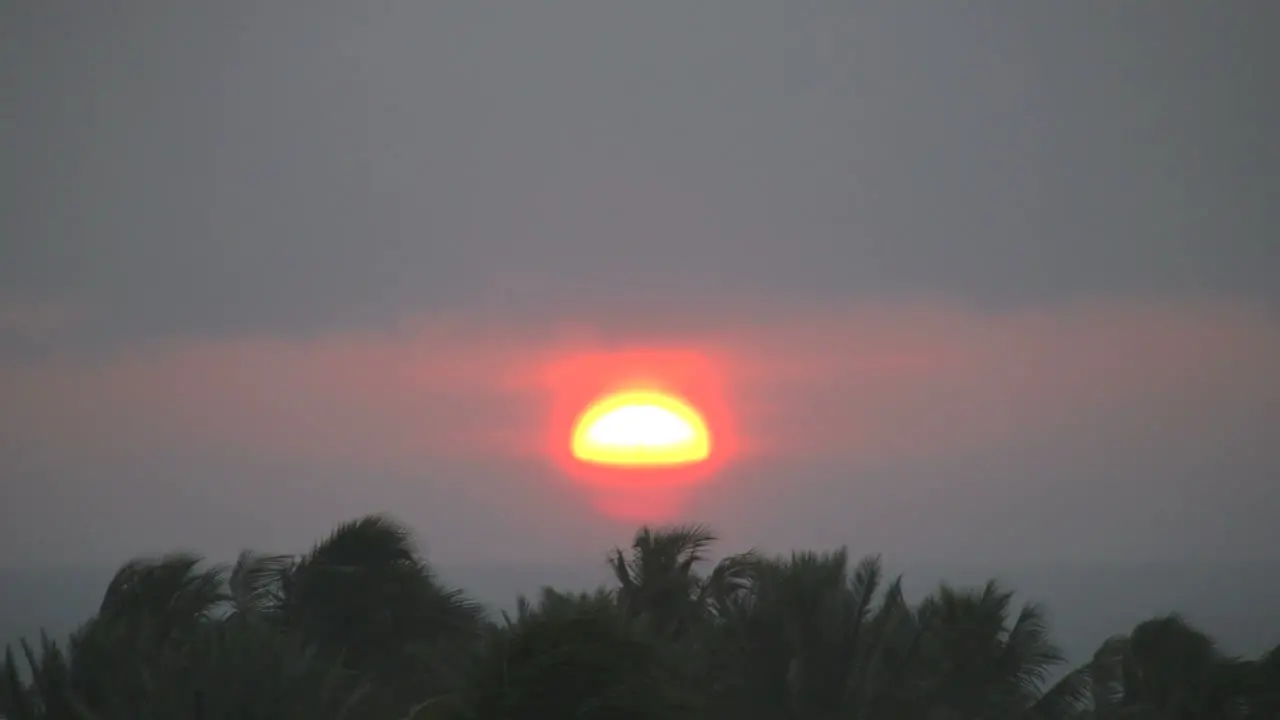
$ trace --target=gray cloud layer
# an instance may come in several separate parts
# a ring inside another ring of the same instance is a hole
[[[1278,152],[1269,135],[1280,125],[1276,7],[1269,3],[991,3],[966,7],[883,2],[678,2],[258,3],[242,1],[120,8],[87,2],[12,4],[0,31],[0,84],[5,94],[0,141],[0,289],[13,300],[70,302],[93,309],[100,334],[306,330],[446,307],[538,308],[554,314],[581,302],[629,307],[661,294],[694,299],[718,292],[794,295],[925,293],[1000,305],[1049,302],[1090,293],[1229,292],[1276,298]]]

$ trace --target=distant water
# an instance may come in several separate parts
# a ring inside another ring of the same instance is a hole
[[[1131,629],[1139,621],[1176,610],[1220,641],[1224,650],[1236,654],[1255,656],[1280,643],[1280,566],[1084,565],[1000,568],[923,565],[887,569],[904,574],[904,585],[910,600],[917,600],[944,578],[954,585],[977,585],[994,576],[1017,593],[1019,599],[1039,601],[1047,607],[1055,638],[1073,663],[1084,662],[1107,636]],[[94,612],[113,571],[104,569],[0,569],[0,644],[22,637],[37,638],[42,627],[54,637],[63,637]],[[588,589],[609,581],[607,568],[600,566],[541,565],[533,566],[474,565],[439,568],[443,581],[468,590],[473,596],[494,608],[512,608],[517,594],[534,594],[544,585],[574,589]]]

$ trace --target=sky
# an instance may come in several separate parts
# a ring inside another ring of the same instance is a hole
[[[697,370],[734,434],[733,455],[689,490],[674,519],[707,522],[736,548],[836,547],[925,562],[1280,562],[1273,526],[1280,507],[1280,119],[1280,5],[1170,0],[940,4],[834,0],[613,0],[161,3],[120,8],[74,0],[0,7],[0,566],[112,565],[139,554],[186,548],[229,559],[242,548],[298,552],[343,520],[388,511],[416,529],[431,557],[447,563],[594,561],[630,536],[635,523],[611,517],[551,458],[558,382],[587,366],[642,356]]]

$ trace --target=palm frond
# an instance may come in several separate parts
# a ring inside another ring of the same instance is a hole
[[[246,550],[241,552],[232,568],[227,581],[229,598],[234,611],[243,614],[261,615],[279,606],[282,580],[294,563],[294,557],[286,555],[268,555]]]
[[[857,609],[855,614],[859,621],[865,618],[883,579],[883,566],[879,555],[870,555],[861,559],[855,568],[850,581],[850,589],[852,593],[852,600]]]
[[[748,590],[757,574],[760,564],[760,557],[754,550],[726,557],[716,564],[709,576],[698,585],[698,603],[705,605],[718,615],[724,612],[728,603]]]
[[[351,569],[403,565],[417,565],[419,558],[412,533],[407,527],[384,515],[374,514],[340,525],[310,551],[302,561],[302,566],[322,566],[329,569]]]
[[[169,629],[212,617],[226,598],[222,567],[198,568],[204,559],[197,555],[181,553],[166,555],[156,559],[136,559],[122,566],[109,583],[99,608],[99,617],[108,622],[122,621],[137,622],[150,619]]]
[[[12,646],[6,645],[3,663],[0,667],[0,715],[15,720],[34,720],[36,716],[36,709],[28,687],[22,679],[13,651]]]
[[[1093,668],[1091,663],[1087,663],[1067,674],[1038,697],[1026,711],[1025,716],[1028,720],[1061,720],[1072,717],[1092,706],[1092,676]]]
[[[1053,668],[1066,661],[1061,651],[1050,639],[1050,629],[1044,612],[1038,604],[1030,603],[1022,608],[1017,618],[1004,639],[1004,649],[1002,662],[1011,672],[1011,676],[1021,690],[1029,696],[1039,695]]]
[[[1123,670],[1123,665],[1128,654],[1129,640],[1128,635],[1114,635],[1106,640],[1095,652],[1089,664],[1091,681],[1091,703],[1097,713],[1106,715],[1119,707],[1123,701],[1125,692]]]
[[[636,582],[629,562],[620,549],[615,549],[609,554],[608,564],[621,589],[622,594],[626,596],[633,592]]]

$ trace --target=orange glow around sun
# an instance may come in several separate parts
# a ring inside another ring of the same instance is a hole
[[[571,451],[574,457],[583,462],[622,467],[663,467],[683,465],[705,461],[711,453],[711,437],[703,416],[686,401],[675,395],[655,390],[628,390],[607,395],[586,409],[576,423],[571,440]]]
[[[588,350],[561,355],[546,366],[544,378],[551,402],[547,452],[566,478],[584,489],[600,513],[624,521],[667,522],[679,515],[694,489],[716,476],[724,465],[738,454],[739,445],[724,389],[726,365],[720,357],[690,348],[635,348],[627,350]]]

